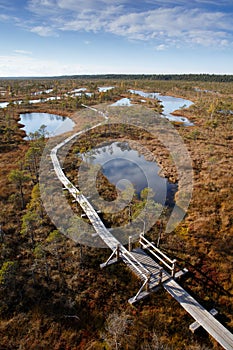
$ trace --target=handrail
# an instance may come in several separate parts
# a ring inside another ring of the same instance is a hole
[[[132,254],[126,250],[121,254],[133,265],[133,266],[139,273],[141,275],[145,278],[148,278],[147,275],[151,275],[151,272],[142,265],[139,261],[134,258]],[[138,266],[142,267],[140,268],[146,271],[146,274],[141,271],[138,267]],[[134,262],[132,260],[136,261],[138,265],[137,267]],[[130,257],[127,257],[128,254]],[[131,259],[129,258],[131,257]]]
[[[167,260],[171,263],[173,263],[173,260],[172,260],[160,250],[151,242],[145,238],[146,237],[142,234],[140,234],[140,238],[142,239],[155,250]]]
[[[147,281],[146,279],[140,288],[137,293],[134,297],[133,300],[136,301],[139,295],[143,289],[147,284],[149,280],[147,277]]]
[[[171,270],[172,276],[174,276],[175,267],[176,259],[174,259],[172,260],[156,247],[155,247],[153,243],[146,239],[143,234],[140,234],[140,238],[139,243],[143,245],[142,246],[146,247],[150,252],[152,254],[170,270]],[[163,258],[167,260],[171,265],[169,265],[165,260],[164,262]],[[152,248],[153,249],[149,249],[148,246]],[[146,243],[146,244],[142,241],[144,240]],[[157,252],[158,254],[154,253]],[[158,255],[159,253],[160,255],[160,256]]]
[[[135,296],[134,296],[133,300],[136,301],[138,296],[139,296],[144,287],[147,286],[147,291],[149,287],[148,281],[149,283],[150,279],[151,276],[148,276],[147,279],[145,279],[144,283],[142,285]],[[153,275],[153,277],[155,277],[159,276],[158,280],[158,284],[160,284],[162,280],[162,270],[163,270],[161,267],[160,271]]]

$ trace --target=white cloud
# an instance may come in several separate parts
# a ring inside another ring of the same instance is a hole
[[[20,21],[20,19],[14,16],[9,15],[5,14],[0,14],[0,21],[5,22],[12,22],[17,24],[18,23],[23,21]]]
[[[15,55],[10,56],[0,56],[0,77],[45,77],[67,75],[98,74],[102,73],[103,74],[113,73],[117,74],[124,73],[126,74],[131,73],[153,73],[153,69],[150,67],[145,67],[140,65],[140,67],[134,62],[131,63],[130,66],[116,66],[114,63],[112,66],[110,62],[109,66],[106,62],[100,62],[96,64],[90,64],[82,65],[77,63],[73,63],[65,64],[57,60],[50,60],[36,59],[32,57]]]
[[[158,47],[166,42],[166,46],[171,45],[177,46],[190,45],[208,46],[215,45],[223,46],[233,41],[233,32],[232,13],[224,13],[219,6],[219,11],[207,9],[204,5],[208,4],[215,5],[220,4],[215,0],[194,0],[190,3],[185,0],[145,0],[145,7],[148,10],[140,10],[140,6],[133,10],[133,1],[124,0],[29,0],[28,5],[28,9],[34,14],[36,14],[37,22],[31,25],[31,31],[41,36],[54,36],[58,35],[59,31],[84,31],[97,33],[105,31],[105,32],[124,37],[130,40],[145,40],[150,41]],[[220,3],[224,5],[230,4],[230,1],[226,0]],[[38,24],[40,20],[43,24]]]
[[[54,30],[54,29],[47,26],[38,26],[31,28],[30,32],[38,34],[40,36],[46,37],[50,36],[54,36],[57,37],[58,35]]]
[[[230,45],[230,41],[227,38],[226,34],[223,32],[216,32],[212,33],[211,31],[193,30],[195,31],[190,31],[188,34],[188,39],[191,43],[200,45],[208,47],[213,46],[218,46],[223,48],[229,45]]]
[[[196,9],[190,10],[185,10],[179,7],[175,8],[161,8],[141,13],[120,16],[110,23],[108,30],[115,34],[124,36],[133,39],[140,39],[140,35],[142,40],[153,40],[158,42],[158,46],[162,44],[170,39],[170,43],[176,44],[174,46],[185,44],[195,44],[207,46],[216,45],[220,45],[230,38],[228,31],[233,29],[233,26],[229,17],[219,12],[204,12]],[[195,33],[197,34],[196,39],[195,38]],[[201,32],[199,28],[202,28]]]
[[[53,60],[44,60],[36,59],[32,57],[17,55],[10,56],[0,56],[0,74],[2,77],[7,76],[48,76],[77,74],[81,74],[86,73],[86,68],[78,64],[64,64],[61,62]]]
[[[156,49],[158,51],[163,51],[167,49],[166,45],[162,44],[161,44],[157,46]]]
[[[9,16],[4,14],[0,14],[0,21],[7,21],[11,18]]]
[[[154,5],[163,6],[175,6],[196,7],[202,5],[212,5],[221,7],[226,6],[232,5],[232,0],[221,0],[223,1],[215,0],[193,0],[189,2],[186,0],[147,0],[144,2],[149,3],[150,3]]]
[[[33,53],[31,51],[21,50],[14,50],[15,53],[23,55],[30,55]]]
[[[43,15],[47,16],[51,14],[49,13],[56,13],[57,11],[57,1],[55,0],[29,0],[28,2],[27,9],[32,12],[34,13],[42,16]]]

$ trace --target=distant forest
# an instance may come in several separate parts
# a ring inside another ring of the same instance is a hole
[[[37,80],[46,79],[99,79],[106,79],[113,80],[111,79],[128,80],[152,80],[175,81],[192,81],[215,82],[233,82],[233,75],[203,74],[101,74],[99,75],[73,75],[46,77],[18,77],[0,78],[0,79],[5,80],[9,79],[12,80],[21,79],[19,80],[26,79],[39,79]]]
[[[178,81],[176,80],[185,81],[194,81],[217,82],[233,82],[233,75],[219,75],[211,74],[213,75],[207,74],[147,74],[105,74],[101,75],[85,75],[79,76],[75,75],[70,77],[69,78],[80,78],[89,79],[87,78],[94,79],[111,79],[134,80],[145,80],[143,79],[150,80],[158,80],[173,81],[171,80]],[[69,77],[58,77],[61,78],[67,78]]]

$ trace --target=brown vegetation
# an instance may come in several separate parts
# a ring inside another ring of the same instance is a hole
[[[129,81],[121,83],[116,81],[103,81],[99,83],[118,87],[106,93],[98,93],[96,82],[68,80],[61,81],[37,81],[7,82],[10,100],[31,98],[31,92],[53,87],[58,97],[76,87],[86,87],[95,94],[91,100],[84,96],[77,99],[68,98],[35,105],[9,105],[7,109],[0,109],[0,199],[1,203],[0,234],[0,349],[78,349],[113,349],[117,346],[121,349],[203,349],[202,345],[209,349],[221,349],[204,331],[192,336],[187,326],[193,320],[162,290],[134,308],[130,307],[126,301],[137,291],[138,282],[123,264],[112,266],[102,271],[98,265],[108,257],[109,250],[83,247],[66,238],[58,232],[45,213],[41,204],[36,174],[31,175],[30,180],[24,184],[25,206],[22,210],[17,187],[8,177],[12,170],[28,171],[25,155],[33,144],[22,139],[24,135],[17,124],[19,111],[43,111],[66,115],[73,115],[80,128],[101,119],[79,120],[80,103],[93,104],[116,100],[121,97],[128,96],[127,89],[132,88],[165,93],[190,99],[196,103],[191,108],[176,112],[190,118],[196,125],[192,127],[176,126],[188,149],[193,163],[194,177],[194,187],[192,199],[186,217],[175,231],[169,234],[162,234],[159,246],[178,260],[181,266],[187,265],[191,273],[184,286],[207,308],[216,307],[220,314],[220,319],[229,329],[233,330],[233,312],[232,307],[233,285],[232,271],[233,227],[232,215],[233,209],[232,151],[233,147],[232,100],[233,89],[230,83],[216,83],[144,81]],[[132,141],[138,140],[152,151],[167,177],[175,181],[177,177],[174,166],[169,159],[167,151],[156,140],[132,130],[113,130],[103,129],[95,139],[94,132],[74,146],[66,160],[66,171],[71,176],[78,164],[76,157],[74,169],[75,146],[83,151],[93,146],[100,136],[103,142],[114,135],[115,139],[125,139],[126,134],[130,134]],[[107,182],[106,178],[100,177],[99,186],[105,197],[114,196],[114,187]],[[151,238],[156,239],[158,235],[158,228],[154,227],[150,232]],[[113,324],[119,318],[118,329]],[[158,108],[154,102],[151,108]]]

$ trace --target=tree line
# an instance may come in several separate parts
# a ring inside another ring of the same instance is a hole
[[[188,74],[102,74],[92,75],[94,74],[86,75],[70,75],[47,77],[18,77],[0,78],[0,80],[40,80],[44,79],[47,80],[54,79],[58,80],[63,79],[84,79],[97,80],[101,79],[108,80],[114,79],[119,80],[117,79],[132,80],[151,80],[180,81],[192,81],[215,82],[233,82],[233,75],[229,74],[209,74],[205,73],[197,74],[193,74]]]
[[[136,80],[154,80],[177,81],[192,81],[215,82],[233,82],[233,75],[207,74],[102,74],[100,75],[79,75],[67,76],[55,77],[58,79],[68,79],[66,78],[75,79],[105,79],[109,80],[113,79]]]

